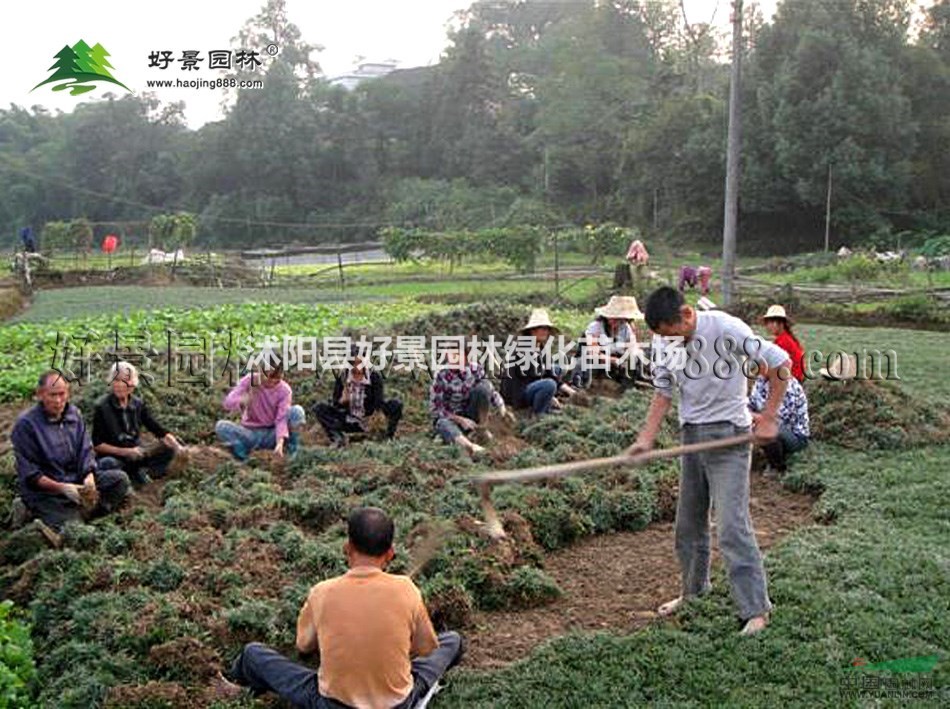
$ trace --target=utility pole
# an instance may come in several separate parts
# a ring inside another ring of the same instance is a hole
[[[830,223],[831,209],[832,187],[832,166],[829,162],[828,171],[826,209],[824,251],[828,252],[830,248]]]
[[[731,74],[729,105],[729,117],[725,195],[723,242],[723,270],[722,275],[723,305],[728,307],[732,304],[734,292],[734,280],[739,187],[741,128],[741,67],[742,45],[742,0],[733,0],[733,52]]]

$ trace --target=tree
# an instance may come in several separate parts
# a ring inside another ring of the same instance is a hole
[[[748,168],[743,192],[747,209],[789,213],[805,210],[820,214],[825,204],[829,165],[833,169],[836,194],[834,215],[836,223],[847,233],[867,233],[881,223],[883,213],[906,205],[916,130],[910,104],[902,88],[900,65],[909,20],[908,3],[903,0],[815,0],[782,3],[773,24],[762,29],[752,58],[749,81],[754,103],[750,113]]]
[[[289,67],[302,85],[322,74],[319,63],[311,56],[316,52],[322,51],[322,46],[309,44],[303,40],[301,30],[289,19],[285,0],[268,0],[257,15],[246,21],[236,37],[231,42],[236,42],[239,49],[255,51],[262,56],[269,56],[266,49],[272,45],[277,47],[277,61]]]
[[[162,245],[163,250],[175,250],[184,248],[192,243],[197,232],[198,221],[194,214],[183,212],[172,214],[161,214],[153,217],[149,226],[149,241],[151,246],[157,243]]]
[[[68,226],[70,244],[85,256],[89,254],[93,247],[94,235],[94,231],[92,225],[89,220],[83,217],[71,221]]]

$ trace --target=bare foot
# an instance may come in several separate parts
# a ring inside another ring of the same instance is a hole
[[[231,700],[239,698],[244,690],[242,687],[226,679],[219,670],[213,681],[213,688],[217,697],[223,700]]]
[[[657,609],[657,615],[661,617],[669,616],[679,610],[685,604],[685,599],[681,596],[663,604]]]
[[[764,630],[767,627],[769,620],[768,614],[754,617],[748,620],[743,628],[740,632],[741,636],[749,637],[757,634]]]

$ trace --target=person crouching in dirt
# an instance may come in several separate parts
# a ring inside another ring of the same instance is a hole
[[[314,413],[333,446],[339,447],[346,446],[346,433],[365,433],[367,429],[367,419],[377,411],[381,411],[387,419],[386,435],[388,439],[394,438],[403,410],[403,404],[398,398],[384,399],[384,381],[381,373],[370,369],[369,364],[360,355],[358,347],[354,345],[350,351],[349,367],[345,373],[336,374],[331,404],[319,403],[314,406]]]
[[[139,397],[133,395],[139,383],[139,376],[135,367],[127,362],[121,361],[115,363],[110,369],[107,380],[111,385],[111,393],[104,395],[96,404],[93,418],[92,439],[100,470],[120,468],[127,473],[133,484],[146,484],[154,478],[163,478],[169,465],[181,449],[179,441],[153,417],[147,404]],[[156,445],[143,447],[140,434],[143,427],[152,433],[158,440]]]
[[[490,437],[490,432],[481,428],[487,423],[490,409],[494,408],[503,418],[514,421],[514,416],[507,408],[503,399],[486,377],[484,369],[476,362],[467,362],[464,347],[460,344],[458,348],[446,350],[446,363],[435,375],[430,387],[429,404],[435,430],[444,442],[460,446],[472,456],[480,455],[485,452],[484,447],[470,440],[469,436],[480,430],[486,440]]]
[[[629,454],[651,450],[663,420],[671,407],[674,385],[679,391],[679,414],[683,444],[706,442],[749,433],[753,421],[747,403],[747,378],[735,356],[723,357],[718,353],[729,345],[768,367],[769,394],[755,423],[755,436],[761,444],[774,440],[778,432],[777,412],[785,394],[790,365],[786,352],[754,334],[746,323],[722,311],[699,312],[686,304],[682,294],[670,287],[660,287],[649,296],[645,311],[647,324],[658,337],[684,337],[687,356],[685,366],[671,368],[661,363],[654,363],[654,395],[643,427]],[[682,595],[660,607],[658,613],[665,616],[679,609],[686,599],[706,593],[710,588],[709,513],[714,511],[720,548],[728,570],[733,596],[744,624],[742,635],[751,635],[766,628],[772,606],[768,595],[766,575],[752,527],[749,508],[750,445],[745,445],[686,455],[682,459],[675,527],[675,545],[682,572]],[[654,347],[662,349],[662,342],[655,336]]]
[[[562,408],[555,395],[560,392],[568,396],[574,394],[574,389],[562,381],[561,370],[556,364],[546,368],[544,359],[552,356],[550,350],[544,350],[551,337],[559,332],[544,309],[533,310],[527,323],[519,332],[520,337],[534,337],[535,347],[530,351],[523,351],[519,348],[514,357],[510,357],[500,382],[500,392],[508,407],[515,409],[528,409],[537,416]]]
[[[588,388],[591,384],[595,374],[610,377],[626,387],[632,385],[635,378],[635,362],[636,335],[633,322],[644,319],[635,298],[630,296],[612,296],[606,305],[595,309],[596,318],[588,324],[581,341],[580,351],[572,378],[572,383],[579,388]],[[622,361],[623,355],[629,353],[627,361]]]
[[[50,531],[59,532],[67,522],[78,521],[114,511],[128,495],[130,484],[128,476],[120,469],[98,469],[91,440],[79,409],[69,403],[70,385],[58,371],[48,371],[39,378],[36,394],[38,403],[18,417],[10,437],[15,456],[21,499],[14,502],[14,516],[20,517],[16,522],[24,524],[32,514],[41,522],[40,530],[53,544],[57,538]]]
[[[786,472],[788,456],[804,449],[809,444],[810,430],[807,395],[798,380],[793,377],[787,380],[787,388],[778,412],[778,435],[776,439],[762,446],[762,450],[771,468],[778,472]],[[755,426],[769,398],[770,387],[769,378],[765,376],[757,377],[749,397],[749,406]]]
[[[259,642],[246,645],[229,670],[229,680],[219,675],[216,687],[221,698],[236,699],[242,692],[242,684],[255,692],[273,691],[295,707],[310,709],[337,707],[371,708],[392,707],[410,709],[433,688],[440,678],[461,659],[464,645],[458,632],[435,633],[419,590],[408,576],[388,574],[385,569],[394,556],[394,523],[381,509],[369,507],[353,510],[348,519],[348,539],[343,546],[349,569],[345,575],[320,582],[312,587],[297,619],[296,648],[302,654],[316,653],[320,661],[317,671],[293,662]]]
[[[279,457],[295,455],[298,447],[300,428],[304,425],[306,417],[303,407],[292,404],[292,388],[283,378],[283,365],[278,356],[265,357],[260,368],[242,377],[238,384],[228,393],[223,402],[223,408],[228,411],[241,411],[241,423],[237,424],[227,420],[219,420],[215,427],[216,435],[223,446],[230,449],[233,456],[240,461],[246,460],[252,451],[259,449],[271,449]]]

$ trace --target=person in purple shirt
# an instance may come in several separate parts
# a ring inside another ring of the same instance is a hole
[[[242,411],[240,424],[220,419],[215,426],[217,437],[223,446],[229,448],[233,456],[240,461],[245,461],[254,449],[272,449],[278,457],[295,455],[298,445],[298,430],[305,423],[306,417],[303,407],[292,404],[292,391],[290,386],[283,378],[283,364],[278,358],[272,357],[264,363],[260,369],[245,375],[223,400],[223,409],[231,412]]]
[[[21,499],[29,513],[36,516],[47,526],[59,532],[67,522],[83,520],[83,514],[80,492],[83,487],[95,490],[98,494],[98,505],[89,515],[109,513],[117,508],[128,495],[131,482],[122,469],[98,470],[91,440],[79,409],[69,403],[69,384],[58,371],[48,371],[40,377],[36,394],[38,403],[18,417],[10,437],[15,455]]]

